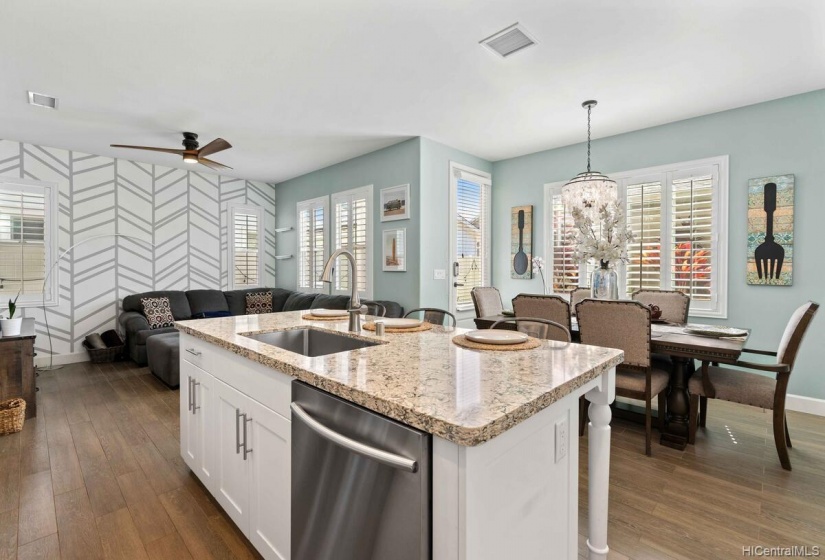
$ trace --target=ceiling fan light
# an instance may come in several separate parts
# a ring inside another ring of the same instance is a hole
[[[183,157],[183,161],[190,164],[194,164],[198,163],[198,159],[197,155],[193,154],[184,154]]]

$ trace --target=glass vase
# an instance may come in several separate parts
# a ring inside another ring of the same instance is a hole
[[[618,300],[619,296],[618,283],[618,275],[616,271],[608,266],[609,263],[601,262],[601,266],[593,271],[591,279],[591,297],[595,299]]]

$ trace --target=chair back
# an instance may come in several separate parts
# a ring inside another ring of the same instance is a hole
[[[777,353],[777,363],[788,364],[792,372],[792,370],[802,340],[810,324],[818,309],[820,304],[810,301],[800,307],[794,312],[789,321],[783,334]]]
[[[495,322],[490,328],[495,329],[504,323],[515,323],[517,330],[535,338],[567,342],[571,342],[571,334],[569,329],[561,324],[547,319],[531,317],[515,317],[511,318],[506,318]]]
[[[654,305],[658,306],[661,311],[661,319],[668,322],[675,323],[684,324],[688,322],[688,318],[690,302],[690,297],[685,293],[675,290],[641,289],[633,292],[631,296],[632,300],[637,301],[647,306]]]
[[[414,314],[423,313],[423,320],[432,324],[444,326],[443,325],[448,316],[451,320],[452,324],[446,326],[451,326],[455,327],[457,323],[454,315],[448,311],[437,308],[419,308],[409,311],[404,317],[409,317]]]
[[[580,335],[582,344],[621,349],[625,355],[623,364],[631,366],[650,367],[650,337],[651,333],[650,308],[636,301],[622,301],[586,299],[577,305],[577,315]]]
[[[513,309],[516,317],[532,317],[546,319],[560,324],[566,327],[569,331],[571,328],[571,311],[569,303],[563,297],[556,295],[542,295],[520,294],[512,299]]]
[[[587,298],[591,297],[591,288],[587,287],[577,287],[570,290],[569,295],[569,300],[571,309],[571,313],[575,316],[576,312],[575,308],[577,304]]]
[[[366,314],[379,317],[385,317],[387,312],[386,307],[382,304],[377,302],[371,301],[363,301],[362,304],[362,309],[366,307]]]
[[[481,317],[496,315],[502,314],[503,306],[501,296],[499,290],[494,287],[476,287],[471,290],[471,297],[474,305],[476,316]]]

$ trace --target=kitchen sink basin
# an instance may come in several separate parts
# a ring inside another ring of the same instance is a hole
[[[242,336],[292,352],[309,357],[314,357],[366,348],[383,344],[379,342],[355,338],[309,327],[295,329],[247,335]]]

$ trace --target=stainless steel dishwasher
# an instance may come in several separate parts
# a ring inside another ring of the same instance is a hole
[[[295,380],[292,387],[292,462],[291,547],[293,560],[423,560],[431,557],[431,436]]]

